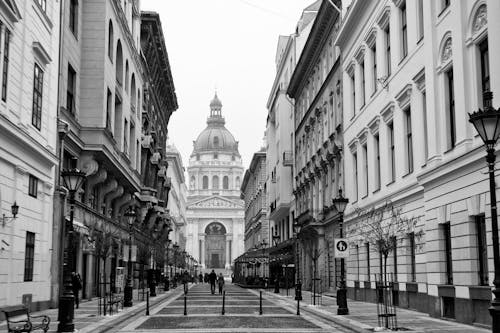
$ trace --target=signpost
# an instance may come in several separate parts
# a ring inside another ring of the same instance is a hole
[[[334,250],[334,254],[336,258],[349,258],[348,243],[347,239],[343,238],[337,238],[333,240],[335,245]]]

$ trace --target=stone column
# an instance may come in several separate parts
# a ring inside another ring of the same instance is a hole
[[[230,269],[230,265],[231,259],[229,256],[230,251],[229,251],[231,243],[231,241],[228,237],[227,239],[226,237],[225,259],[225,269]]]
[[[206,257],[205,251],[206,253],[205,244],[205,235],[200,235],[201,247],[201,262],[202,268],[206,268],[205,255]]]

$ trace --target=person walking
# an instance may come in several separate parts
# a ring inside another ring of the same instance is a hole
[[[203,283],[203,276],[201,272],[199,275],[199,281],[202,285]]]
[[[224,279],[222,272],[221,274],[220,272],[217,280],[219,289],[219,294],[222,294],[223,292],[223,287],[225,282]]]
[[[79,292],[82,288],[82,280],[79,274],[80,273],[72,272],[72,288],[74,296],[74,303],[77,310],[79,307]]]
[[[212,271],[209,275],[209,280],[211,287],[211,293],[214,294],[215,294],[215,287],[217,279],[217,276],[214,270],[212,270]]]
[[[190,278],[188,273],[186,269],[182,275],[182,281],[184,289],[184,294],[187,294],[188,290],[188,283]]]

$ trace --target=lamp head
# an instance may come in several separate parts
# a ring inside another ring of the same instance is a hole
[[[64,186],[71,192],[69,193],[74,193],[78,191],[85,180],[86,176],[85,172],[81,171],[75,167],[69,170],[63,170],[61,173],[61,177],[63,178]],[[76,162],[77,158],[73,156],[72,160],[73,160],[72,164],[76,165]]]
[[[339,194],[337,198],[332,199],[332,201],[335,207],[338,212],[343,214],[347,205],[349,201],[348,199],[343,197],[341,188],[339,188]]]
[[[479,110],[471,114],[469,112],[469,120],[474,126],[476,130],[485,144],[487,149],[494,149],[495,146],[500,135],[500,111],[492,107],[492,102],[493,94],[489,91],[485,91],[483,95],[484,110],[479,109]]]
[[[136,217],[136,213],[132,206],[130,206],[130,207],[125,214],[124,213],[127,222],[130,227],[132,227],[135,221]]]
[[[13,218],[16,218],[16,216],[18,213],[19,207],[15,201],[11,207],[11,211]]]

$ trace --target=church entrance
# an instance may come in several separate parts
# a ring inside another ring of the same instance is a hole
[[[225,268],[226,237],[226,229],[221,223],[217,222],[213,222],[206,227],[205,233],[206,247],[205,251],[207,260],[206,267],[210,269]]]

